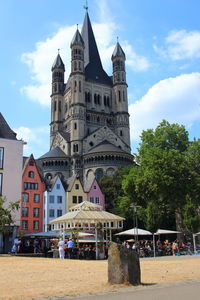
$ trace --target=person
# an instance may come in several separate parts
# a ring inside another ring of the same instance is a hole
[[[59,255],[60,259],[64,259],[65,257],[65,249],[64,251],[65,246],[65,242],[60,238],[58,245],[59,249]]]
[[[74,243],[70,237],[67,243],[68,253],[70,259],[73,251]]]
[[[34,249],[34,253],[38,253],[39,251],[39,242],[36,238],[36,241],[35,239],[33,245]]]

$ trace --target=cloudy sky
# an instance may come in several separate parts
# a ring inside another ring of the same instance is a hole
[[[132,152],[136,152],[142,130],[149,128],[155,128],[162,119],[185,125],[191,140],[200,137],[200,25],[199,18],[200,0],[88,0],[89,13],[104,68],[108,74],[112,74],[111,56],[118,36],[120,43],[126,54],[126,64],[128,88]],[[1,93],[1,112],[11,127],[27,144],[24,149],[24,156],[32,154],[37,158],[49,150],[50,97],[51,89],[51,67],[59,49],[66,68],[66,79],[70,69],[70,43],[75,32],[77,24],[81,30],[85,12],[84,8],[85,0],[72,1],[66,0],[8,0],[1,3],[0,22],[1,66],[0,71]]]

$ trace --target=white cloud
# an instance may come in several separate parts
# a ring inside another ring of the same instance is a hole
[[[65,81],[66,81],[71,68],[70,64],[71,58],[70,44],[77,27],[75,26],[66,26],[58,29],[58,31],[44,41],[37,42],[34,51],[32,52],[22,54],[22,62],[28,66],[32,76],[32,84],[21,87],[21,92],[31,100],[47,106],[50,105],[51,83],[51,67],[57,54],[57,48],[61,49],[60,53],[64,63],[65,63]],[[92,24],[98,47],[104,68],[107,72],[111,73],[112,69],[111,56],[117,41],[113,41],[113,37],[117,36],[116,32],[118,28],[116,24],[112,20],[112,18],[108,18],[109,12],[105,8],[106,2],[101,0],[100,9],[100,16],[101,22]],[[147,69],[149,65],[148,61],[145,57],[137,55],[130,44],[126,41],[120,42],[126,53],[127,59],[127,65],[131,67],[135,71],[143,71]]]
[[[36,158],[40,156],[49,150],[49,126],[47,126],[32,128],[22,126],[18,128],[13,129],[15,130],[13,131],[17,133],[17,139],[21,139],[25,142],[27,143],[24,147],[24,155],[29,157],[32,152]]]
[[[152,86],[144,96],[133,104],[129,106],[131,139],[133,141],[139,141],[139,137],[144,129],[155,128],[164,118],[171,123],[177,123],[182,124],[189,128],[195,121],[200,120],[200,73],[192,73],[190,74],[185,74],[172,78],[168,78],[159,82]]]
[[[200,58],[200,31],[194,31],[178,30],[174,30],[170,32],[169,32],[167,37],[165,39],[165,46],[163,47],[159,47],[156,45],[154,45],[154,50],[162,56],[168,56],[173,60],[192,59],[196,58]]]

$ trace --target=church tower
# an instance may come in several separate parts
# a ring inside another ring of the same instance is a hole
[[[118,41],[112,54],[113,74],[113,88],[116,101],[116,106],[117,110],[116,114],[117,134],[130,148],[129,120],[128,107],[127,88],[126,77],[125,62],[126,58],[125,54],[120,45]]]
[[[81,32],[77,29],[70,45],[71,51],[71,71],[66,83],[64,83],[64,77],[65,67],[59,53],[56,58],[52,67],[51,122],[51,147],[49,152],[43,155],[40,159],[45,173],[47,177],[55,177],[58,173],[66,182],[71,177],[78,175],[84,182],[93,178],[99,179],[104,175],[111,175],[116,171],[119,166],[125,166],[133,163],[133,158],[130,152],[130,143],[129,122],[127,88],[125,64],[126,57],[118,41],[112,56],[113,72],[113,76],[109,76],[103,68],[87,8]]]
[[[63,62],[59,53],[58,54],[52,66],[52,84],[51,105],[51,113],[50,134],[50,147],[52,147],[53,137],[54,139],[55,134],[61,130],[62,130],[63,112],[63,102],[64,82],[64,77],[65,67]]]
[[[82,163],[81,156],[83,152],[83,140],[85,136],[85,117],[86,119],[84,96],[84,82],[85,78],[84,63],[84,42],[78,28],[77,28],[76,32],[72,40],[71,45],[71,72],[70,76],[71,96],[71,100],[69,108],[70,119],[69,120],[71,147],[72,167],[73,173],[78,172],[81,167],[82,167]]]

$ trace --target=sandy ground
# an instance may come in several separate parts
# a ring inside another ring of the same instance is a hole
[[[65,260],[46,258],[37,258],[6,256],[0,256],[0,299],[11,299],[15,300],[29,298],[40,297],[57,296],[72,295],[84,293],[93,293],[103,291],[109,291],[124,287],[124,285],[111,285],[107,283],[107,261],[91,261]],[[148,284],[178,282],[192,280],[200,280],[200,256],[189,256],[185,257],[174,257],[158,259],[141,259],[142,282]]]

